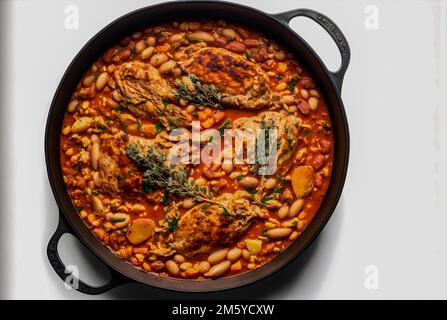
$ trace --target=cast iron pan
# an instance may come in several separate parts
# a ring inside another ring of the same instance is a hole
[[[99,294],[121,284],[129,282],[137,282],[156,287],[180,291],[199,292],[222,290],[242,286],[264,278],[283,267],[300,254],[320,232],[332,214],[338,202],[346,178],[349,152],[349,136],[347,120],[340,94],[343,78],[350,59],[350,50],[346,39],[338,27],[327,16],[308,9],[299,9],[277,14],[268,14],[252,8],[232,3],[208,1],[177,1],[146,7],[127,14],[111,23],[93,37],[79,52],[66,71],[57,89],[50,108],[45,132],[45,153],[47,170],[50,184],[60,212],[58,226],[47,247],[48,258],[53,268],[62,280],[74,277],[66,269],[58,254],[57,245],[60,238],[64,233],[72,233],[91,251],[110,268],[112,275],[110,282],[103,286],[93,287],[79,280],[76,289],[81,292],[89,294]],[[215,18],[235,21],[267,34],[287,47],[305,65],[319,85],[327,103],[333,125],[335,144],[335,156],[331,183],[319,211],[300,237],[291,244],[286,250],[262,267],[239,275],[213,280],[187,280],[162,277],[141,271],[116,256],[95,237],[80,218],[69,198],[63,179],[60,162],[60,135],[63,117],[71,95],[83,74],[98,57],[109,47],[127,35],[164,21],[175,21],[184,18]],[[341,66],[338,71],[332,73],[328,70],[314,51],[299,35],[289,28],[288,24],[291,19],[298,16],[302,16],[312,19],[326,30],[335,42],[341,54]]]

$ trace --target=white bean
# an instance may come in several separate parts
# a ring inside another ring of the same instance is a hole
[[[231,163],[225,164],[227,163],[223,163],[221,166],[222,170],[226,172],[227,173],[233,172],[231,171],[234,169],[234,165]]]
[[[146,48],[146,44],[144,40],[142,40],[138,41],[135,45],[135,51],[137,54],[141,54]]]
[[[102,72],[98,77],[96,81],[96,89],[97,91],[101,91],[106,85],[109,77],[107,72]]]
[[[176,262],[172,260],[167,260],[165,264],[167,271],[173,275],[178,275],[179,271],[179,267],[177,263]]]
[[[213,265],[217,264],[224,260],[226,258],[228,251],[228,249],[220,249],[220,250],[213,252],[208,258],[208,262]]]
[[[226,38],[231,39],[235,39],[236,37],[236,31],[232,29],[228,29],[230,28],[226,29],[223,29],[222,31],[222,35]]]
[[[264,184],[264,188],[268,190],[272,189],[276,186],[277,180],[274,178],[269,178],[269,180],[268,178]]]
[[[199,269],[200,273],[204,274],[208,272],[209,271],[211,267],[209,262],[207,261],[201,261],[199,264]]]
[[[160,73],[164,74],[168,73],[177,65],[175,61],[174,60],[170,60],[160,65],[159,69]]]
[[[150,64],[157,67],[161,65],[169,60],[169,58],[166,54],[162,53],[158,53],[153,55],[150,60]]]
[[[284,219],[288,215],[289,211],[289,207],[290,206],[286,205],[284,206],[279,209],[277,214],[280,219]]]
[[[69,103],[67,108],[68,112],[75,112],[78,107],[80,103],[80,101],[79,101],[75,99],[76,100],[73,100]]]
[[[315,111],[318,107],[319,101],[319,99],[313,96],[308,99],[308,103],[310,108]]]
[[[275,229],[271,229],[266,232],[266,236],[271,239],[275,240],[280,239],[287,237],[292,233],[292,229],[288,228],[273,228]]]
[[[98,170],[98,160],[100,156],[100,147],[98,142],[94,142],[91,149],[91,163],[94,170]]]
[[[288,215],[291,218],[296,217],[299,213],[303,207],[304,202],[303,199],[297,199],[291,206]]]
[[[88,75],[90,76],[85,77],[83,81],[83,84],[85,87],[89,87],[93,84],[95,80],[95,76],[93,75]]]
[[[233,262],[239,259],[242,254],[242,250],[238,248],[234,248],[230,250],[227,255],[227,259],[232,262]]]
[[[141,58],[145,60],[150,58],[152,55],[155,49],[154,47],[149,47],[145,49],[144,49],[141,54]]]
[[[258,179],[253,177],[245,177],[238,181],[238,182],[241,187],[246,188],[253,188],[257,186],[258,184]]]
[[[214,41],[214,37],[210,34],[206,32],[198,31],[196,32],[194,32],[188,35],[187,34],[187,39],[191,41],[197,41],[212,42]]]
[[[230,269],[231,263],[231,262],[227,260],[228,261],[224,261],[218,264],[213,266],[205,275],[205,276],[210,277],[218,277],[222,275]]]

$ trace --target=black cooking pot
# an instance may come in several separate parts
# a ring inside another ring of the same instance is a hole
[[[329,18],[312,10],[298,9],[278,14],[268,14],[252,8],[232,3],[208,1],[177,1],[146,7],[130,13],[114,21],[94,36],[79,52],[66,71],[57,89],[51,105],[47,121],[45,137],[45,151],[47,171],[51,187],[60,211],[59,224],[47,247],[47,252],[50,263],[62,280],[70,276],[59,256],[56,245],[63,233],[73,233],[91,251],[110,268],[112,275],[110,282],[100,287],[93,287],[79,280],[77,290],[89,294],[99,294],[121,284],[134,281],[161,288],[183,291],[197,292],[222,290],[242,286],[264,278],[283,267],[300,254],[320,232],[332,214],[339,200],[346,177],[349,152],[349,137],[347,120],[340,95],[343,78],[350,59],[350,51],[347,41],[339,29]],[[178,20],[184,18],[217,18],[235,21],[268,35],[292,51],[307,68],[320,87],[329,110],[333,126],[335,145],[335,153],[332,177],[327,193],[318,212],[300,237],[296,240],[283,252],[262,267],[239,275],[213,280],[188,280],[163,277],[141,271],[119,258],[100,242],[86,226],[77,213],[69,197],[62,175],[60,160],[60,136],[63,117],[70,98],[82,76],[91,65],[105,50],[125,36],[162,22]],[[288,23],[291,19],[298,16],[304,16],[313,20],[324,28],[330,35],[338,47],[342,56],[340,69],[334,73],[328,70],[314,51],[301,37],[289,28]]]

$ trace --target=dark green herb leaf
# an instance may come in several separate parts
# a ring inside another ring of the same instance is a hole
[[[158,121],[155,125],[155,128],[158,135],[161,131],[162,129],[162,124],[159,122]]]
[[[231,120],[229,119],[227,119],[218,129],[219,132],[222,137],[224,134],[225,128],[226,130],[231,123]]]

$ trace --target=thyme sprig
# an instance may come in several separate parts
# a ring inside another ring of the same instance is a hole
[[[189,74],[188,77],[195,86],[195,90],[190,90],[184,82],[180,82],[178,90],[173,93],[177,99],[183,99],[197,105],[203,105],[212,107],[216,108],[220,107],[221,95],[219,91],[215,86],[211,85],[202,84],[198,78],[194,74]]]
[[[204,201],[209,203],[216,204],[223,207],[223,204],[215,200],[213,193],[205,186],[200,186],[193,180],[188,179],[188,175],[183,167],[178,167],[171,163],[169,163],[167,158],[162,151],[157,152],[151,147],[148,148],[146,155],[142,155],[137,145],[133,144],[128,144],[126,147],[126,155],[132,160],[141,168],[145,170],[143,176],[143,190],[146,189],[156,187],[164,188],[168,192],[174,195],[182,197],[189,197],[194,198],[197,202]]]

